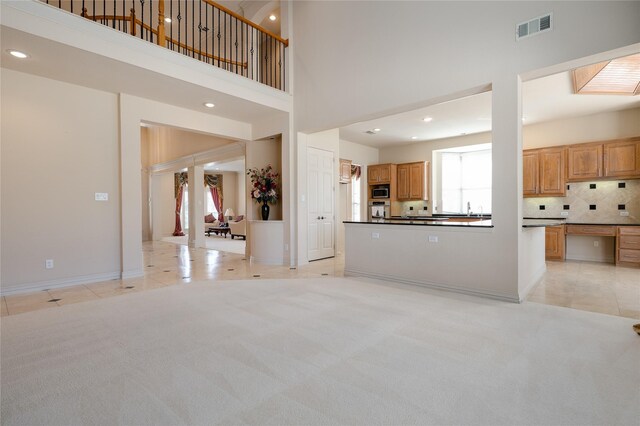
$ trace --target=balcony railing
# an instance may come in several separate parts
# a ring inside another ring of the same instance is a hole
[[[224,7],[209,0],[39,0],[51,5],[172,50],[206,63],[284,91],[286,78],[286,49],[288,41]]]

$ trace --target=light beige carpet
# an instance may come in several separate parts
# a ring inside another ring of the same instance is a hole
[[[205,236],[206,249],[234,253],[244,255],[245,253],[246,241],[238,238],[231,239],[230,235],[224,236],[212,234],[209,237]],[[162,241],[173,243],[175,244],[188,245],[188,238],[186,235],[181,237],[166,237],[162,238]]]
[[[3,425],[124,424],[130,425],[173,424],[331,424],[502,424],[623,425],[636,424],[640,415],[640,340],[631,328],[634,320],[532,303],[519,305],[367,280],[321,278],[293,280],[261,280],[194,283],[1,318],[1,420]]]

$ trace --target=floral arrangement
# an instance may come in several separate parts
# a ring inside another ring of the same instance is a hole
[[[277,189],[279,174],[273,170],[272,166],[269,164],[265,169],[252,168],[248,169],[247,173],[250,177],[252,185],[251,197],[258,203],[269,203],[273,204],[278,200]]]

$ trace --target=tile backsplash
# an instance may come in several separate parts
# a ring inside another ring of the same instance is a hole
[[[567,183],[566,197],[555,197],[523,198],[523,217],[549,218],[562,218],[561,212],[568,212],[567,221],[581,223],[604,223],[623,224],[640,222],[640,180],[581,182]],[[620,212],[628,212],[628,216],[621,216]]]

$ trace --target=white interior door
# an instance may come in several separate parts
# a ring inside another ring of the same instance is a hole
[[[308,257],[310,261],[334,256],[335,244],[334,245],[335,225],[334,202],[334,189],[335,165],[333,152],[318,149],[309,147],[307,159],[308,179]]]

